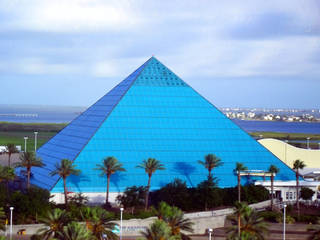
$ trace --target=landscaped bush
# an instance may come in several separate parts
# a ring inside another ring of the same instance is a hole
[[[238,192],[237,187],[229,188],[217,188],[214,179],[204,181],[195,188],[188,188],[186,182],[184,182],[179,179],[175,179],[173,182],[166,185],[160,189],[150,193],[151,203],[153,206],[157,206],[159,202],[163,201],[168,203],[169,205],[176,206],[185,211],[198,211],[215,208],[221,206],[233,206],[238,199]],[[269,199],[269,191],[262,186],[249,185],[247,186],[241,187],[241,199],[249,204],[260,202]]]
[[[32,223],[37,221],[38,217],[43,216],[52,207],[49,201],[50,197],[49,191],[42,189],[33,187],[24,193],[20,191],[16,191],[9,194],[7,202],[10,206],[14,206],[14,213],[15,211],[14,217],[15,223],[19,224],[22,223]]]
[[[295,218],[289,215],[286,215],[286,223],[289,224],[295,223]],[[282,223],[283,221],[283,216],[281,213],[281,215],[276,218],[278,219],[276,219],[278,223]]]
[[[300,215],[300,217],[299,217],[296,215],[294,215],[294,217],[297,222],[301,222],[309,224],[311,223],[314,224],[318,223],[319,219],[319,217],[314,215]]]
[[[259,213],[261,217],[262,217],[267,221],[274,222],[278,222],[277,220],[280,216],[282,219],[282,214],[278,212],[266,211],[261,212]]]

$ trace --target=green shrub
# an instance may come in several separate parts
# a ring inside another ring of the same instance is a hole
[[[311,189],[310,188],[302,187],[300,192],[301,194],[301,198],[305,200],[310,200],[313,196],[315,192]]]
[[[286,215],[286,223],[290,224],[295,223],[295,218],[289,215]],[[278,223],[282,223],[283,221],[283,216],[281,213],[281,215],[276,218],[278,219],[276,219]]]
[[[311,223],[314,224],[318,223],[319,217],[312,215],[302,215],[299,217],[295,215],[294,218],[295,218],[297,222],[301,222],[309,224]]]
[[[277,220],[280,216],[282,219],[282,214],[278,212],[268,211],[262,211],[264,212],[260,212],[259,215],[265,219],[267,221],[274,222],[278,222]]]

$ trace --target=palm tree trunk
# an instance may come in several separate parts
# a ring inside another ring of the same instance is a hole
[[[272,172],[271,179],[271,209],[273,212],[273,198],[274,184],[274,179],[273,174]]]
[[[241,220],[240,213],[238,213],[238,236],[240,240],[241,230],[240,232],[241,226]]]
[[[299,203],[299,174],[297,169],[296,174],[296,203],[298,214],[298,218],[300,218],[300,214]]]
[[[241,188],[241,183],[240,185],[241,181],[240,171],[238,174],[238,201],[240,204],[241,200],[241,194],[240,196],[241,192],[240,194]]]
[[[110,175],[107,175],[107,185],[106,200],[106,207],[108,205],[109,191],[110,179]]]
[[[209,172],[208,175],[208,180],[211,176],[211,169],[209,169],[208,172]]]
[[[147,188],[145,199],[145,210],[149,209],[148,208],[148,204],[149,192],[151,180],[151,175],[149,175],[148,183]]]
[[[30,182],[31,168],[27,168],[27,189],[31,188],[30,187]]]
[[[67,209],[68,203],[67,190],[66,183],[66,179],[67,178],[63,177],[64,190],[65,200],[65,205]]]
[[[11,153],[7,154],[9,155],[8,158],[8,165],[10,168],[11,164]]]

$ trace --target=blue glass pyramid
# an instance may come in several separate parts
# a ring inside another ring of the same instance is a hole
[[[152,178],[151,189],[157,189],[176,178],[186,181],[189,186],[195,186],[207,178],[207,170],[197,162],[212,152],[224,162],[223,166],[214,169],[214,176],[218,178],[220,187],[231,187],[237,185],[237,179],[233,172],[236,162],[240,162],[252,170],[267,170],[272,163],[281,170],[275,178],[279,180],[294,180],[295,176],[293,171],[240,128],[154,57],[152,57],[140,67],[68,125],[38,150],[37,154],[47,166],[43,168],[34,168],[31,183],[54,192],[63,192],[62,180],[55,176],[50,176],[50,172],[54,169],[55,164],[64,158],[71,159],[81,172],[81,176],[72,176],[67,179],[68,187],[74,192],[106,192],[106,177],[101,177],[98,171],[93,169],[106,157],[114,156],[122,163],[126,171],[111,176],[110,192],[122,192],[126,187],[135,185],[139,186],[147,184],[147,176],[143,169],[135,168],[143,160],[151,157],[160,160],[165,166],[166,170],[156,172]]]

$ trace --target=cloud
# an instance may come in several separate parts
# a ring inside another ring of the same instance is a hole
[[[62,0],[54,0],[50,1],[42,0],[28,0],[16,1],[6,0],[0,5],[1,9],[4,14],[12,16],[11,21],[1,25],[6,29],[15,29],[52,32],[70,32],[93,31],[101,31],[105,30],[120,31],[125,29],[127,30],[135,26],[139,23],[139,20],[132,8],[130,2],[126,1],[80,0],[70,0],[66,1]]]
[[[45,61],[45,60],[38,58],[25,58],[15,62],[8,62],[2,61],[0,64],[0,71],[4,73],[9,73],[13,72],[21,74],[32,75],[41,75],[48,74],[52,75],[71,74],[76,74],[81,72],[81,70],[77,65],[57,63],[50,63]]]

